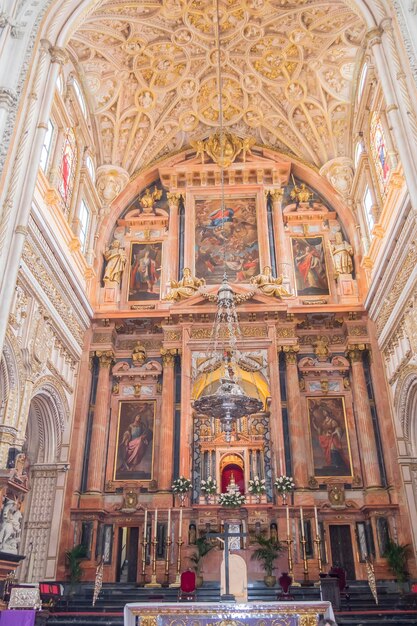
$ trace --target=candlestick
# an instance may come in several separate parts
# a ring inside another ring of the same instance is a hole
[[[157,527],[158,513],[158,509],[155,509],[154,527],[154,536],[155,540],[157,536]]]
[[[301,530],[301,534],[303,540],[304,538],[304,522],[303,513],[303,509],[304,508],[300,507],[300,514]]]
[[[165,558],[165,581],[167,585],[169,582],[169,560],[170,556],[171,536],[171,509],[168,509],[168,517],[167,532],[167,536],[165,544],[166,551]]]
[[[182,521],[183,517],[182,513],[183,513],[182,509],[180,509],[179,526],[179,530],[178,534],[179,540],[182,540]]]
[[[322,568],[321,549],[321,540],[319,534],[317,534],[315,541],[317,552],[317,556],[319,573],[322,573]]]
[[[180,535],[177,544],[178,548],[177,553],[177,562],[176,577],[175,582],[170,585],[170,587],[180,587],[180,582],[181,560],[181,547],[183,543]]]
[[[316,535],[319,536],[319,528],[318,517],[317,506],[314,506],[315,521],[316,529]]]
[[[147,523],[148,511],[146,507],[145,511],[144,522],[143,536],[143,540],[146,541],[147,537]]]
[[[304,536],[301,540],[302,547],[303,561],[303,565],[304,583],[308,583],[309,579],[308,563],[307,559],[306,548],[306,544],[307,542]]]
[[[146,551],[148,543],[146,539],[146,538],[145,534],[143,539],[142,546],[142,575],[143,583],[145,586],[146,574]]]
[[[287,534],[288,539],[290,535],[290,527],[289,512],[289,508],[287,505],[286,510],[286,516]]]
[[[152,569],[151,582],[145,585],[146,588],[158,588],[162,585],[158,583],[156,577],[156,559],[157,545],[158,543],[156,533],[154,537],[154,538],[151,543],[152,543]]]

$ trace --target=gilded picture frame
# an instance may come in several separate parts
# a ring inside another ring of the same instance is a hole
[[[324,238],[319,235],[312,237],[291,237],[291,243],[295,280],[296,292],[298,296],[330,295],[329,281],[325,253],[325,245]]]
[[[343,396],[323,397],[307,397],[308,418],[310,438],[314,468],[314,477],[319,478],[345,478],[352,477],[352,460],[346,418],[345,401]]]
[[[133,401],[120,401],[119,406],[113,480],[118,481],[134,480],[147,481],[153,480],[154,450],[154,437],[156,406],[156,400],[137,400]]]
[[[160,299],[161,282],[162,252],[162,241],[148,243],[140,242],[132,242],[130,249],[129,276],[127,295],[127,301],[131,302],[146,301],[154,301]]]

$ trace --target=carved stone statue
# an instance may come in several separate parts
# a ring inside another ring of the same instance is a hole
[[[120,284],[123,271],[127,261],[127,259],[124,248],[122,248],[119,240],[114,239],[110,247],[104,254],[105,259],[107,262],[103,279],[105,284],[113,282]]]
[[[165,299],[167,300],[178,301],[193,296],[201,286],[205,285],[205,280],[192,276],[190,268],[184,268],[183,273],[183,278],[179,281],[171,280],[169,283],[170,290]]]
[[[20,510],[21,505],[20,501],[16,499],[15,501],[8,499],[5,503],[2,513],[2,520],[0,526],[0,551],[15,554],[17,554],[21,536],[21,526],[22,514]]]
[[[148,187],[140,200],[140,204],[142,208],[142,212],[145,214],[155,214],[154,203],[162,197],[162,190],[158,190],[155,185],[153,193]]]
[[[206,140],[200,140],[195,142],[191,142],[192,147],[196,150],[196,154],[202,158],[202,163],[204,163],[204,152],[218,165],[225,168],[229,167],[242,152],[244,161],[246,157],[246,154],[250,152],[255,142],[254,138],[246,138],[242,140],[231,132],[224,132],[222,133],[216,132]]]
[[[327,358],[330,352],[328,345],[330,340],[324,335],[318,337],[313,343],[314,352],[317,357],[319,361],[323,361],[327,360]]]
[[[138,340],[134,347],[132,353],[132,360],[134,365],[137,366],[142,366],[146,359],[146,351],[144,347]]]
[[[353,249],[351,245],[343,239],[343,236],[341,232],[336,232],[335,239],[335,244],[330,244],[330,249],[333,259],[336,277],[340,274],[351,274],[353,271],[353,264],[352,260],[353,254]]]
[[[251,278],[250,283],[256,285],[261,292],[265,295],[280,298],[292,297],[292,294],[288,292],[282,284],[283,280],[283,276],[282,275],[276,278],[272,277],[271,266],[264,266],[263,272]]]

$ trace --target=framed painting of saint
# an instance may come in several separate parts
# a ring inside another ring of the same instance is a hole
[[[346,423],[346,415],[343,397],[307,397],[310,433],[314,466],[314,476],[319,477],[352,477],[351,455]]]
[[[314,237],[291,237],[294,267],[297,295],[301,296],[312,295],[329,295],[329,287],[326,268],[323,237],[318,236]]]
[[[231,281],[239,283],[246,283],[260,272],[256,209],[256,197],[226,197],[223,209],[221,198],[196,198],[195,203],[195,274],[200,278],[204,278],[207,284],[218,284],[222,282],[225,268]]]
[[[119,410],[114,471],[114,480],[153,480],[153,449],[156,402],[152,400],[148,401],[139,400],[137,401],[122,401],[119,405]]]
[[[128,296],[128,301],[139,301],[158,300],[160,297],[160,283],[162,252],[162,242],[155,243],[132,243],[131,247],[130,268]]]

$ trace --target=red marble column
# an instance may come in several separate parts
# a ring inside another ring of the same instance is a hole
[[[159,476],[158,485],[160,489],[165,490],[170,489],[172,483],[173,459],[174,410],[175,398],[175,389],[174,366],[176,349],[161,349],[163,367],[162,398],[160,430],[161,428]]]
[[[297,358],[298,346],[285,346],[286,372],[287,394],[288,417],[290,438],[292,466],[292,474],[297,487],[306,487],[308,482],[308,459],[306,445],[306,441],[308,430],[305,423],[303,423],[300,391],[299,384]]]
[[[351,363],[352,379],[352,389],[355,405],[356,412],[358,440],[362,463],[364,483],[366,487],[377,487],[381,486],[381,479],[378,461],[377,449],[370,407],[362,358],[363,352],[356,346],[352,346],[348,348],[347,355]]]
[[[87,491],[101,493],[103,486],[103,482],[105,462],[105,452],[107,424],[108,424],[110,385],[110,370],[114,355],[112,351],[97,351],[96,355],[99,359],[99,372],[97,386],[96,401],[92,429],[89,456],[89,465],[87,485]]]

